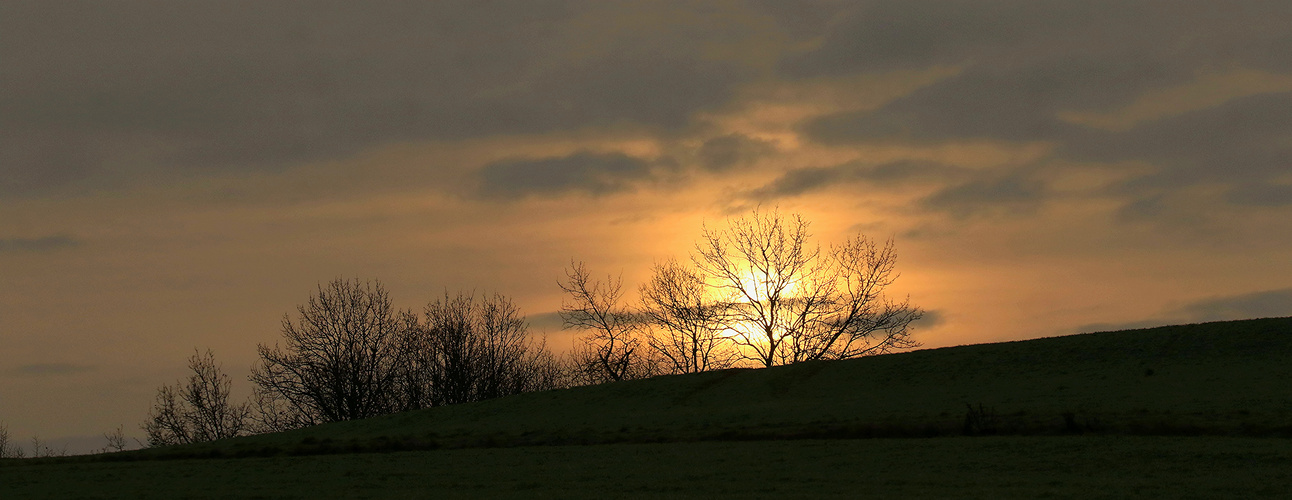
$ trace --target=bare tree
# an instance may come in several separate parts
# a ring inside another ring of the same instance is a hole
[[[119,426],[112,431],[102,434],[106,442],[104,447],[96,451],[96,453],[110,453],[124,451],[129,446],[127,438],[124,433],[123,426]]]
[[[173,385],[164,385],[159,389],[148,419],[142,427],[146,432],[149,446],[158,446],[209,441],[238,436],[248,429],[250,409],[247,403],[230,403],[231,380],[215,362],[213,354],[209,349],[204,353],[195,352],[189,359],[190,374],[187,381]]]
[[[729,218],[727,229],[715,230],[706,226],[693,261],[708,282],[717,287],[716,295],[730,306],[727,328],[745,358],[766,366],[820,359],[841,359],[919,345],[910,338],[909,325],[923,314],[907,302],[896,303],[884,296],[884,289],[898,277],[892,272],[897,258],[891,240],[882,249],[861,235],[823,255],[818,246],[809,246],[808,222],[796,214],[786,219],[775,210],[771,214],[755,211],[748,217]]]
[[[490,399],[535,390],[554,388],[560,384],[558,365],[545,344],[531,341],[527,324],[518,307],[506,297],[498,294],[481,298],[462,293],[453,298],[446,293],[444,297],[428,304],[425,310],[425,324],[420,330],[422,337],[413,342],[409,358],[412,369],[406,377],[410,384],[424,384],[422,388],[410,387],[414,391],[408,399],[429,398],[429,405],[453,404]]]
[[[553,353],[547,345],[546,336],[542,336],[527,352],[522,365],[525,381],[524,392],[533,392],[551,390],[571,387],[571,378],[566,364]]]
[[[26,455],[21,447],[11,440],[8,428],[5,424],[0,424],[0,458],[22,458]]]
[[[897,258],[893,240],[887,240],[881,248],[873,239],[858,235],[833,249],[831,256],[833,288],[818,313],[805,325],[804,334],[796,345],[805,359],[843,359],[887,352],[919,346],[918,342],[910,337],[910,324],[922,317],[923,312],[910,304],[909,297],[897,303],[883,293],[898,277],[894,270]]]
[[[408,329],[417,327],[417,317],[410,312],[395,312],[385,288],[378,282],[349,281],[338,279],[320,287],[304,306],[298,306],[298,318],[294,321],[285,314],[282,325],[284,346],[259,346],[260,359],[250,378],[261,390],[260,396],[272,400],[258,406],[278,411],[263,421],[286,416],[302,424],[359,419],[388,413],[404,406],[399,400],[398,377],[404,363],[402,342]]]
[[[62,448],[56,449],[48,445],[47,442],[43,441],[37,436],[33,436],[32,441],[32,458],[61,457],[67,455],[67,448],[65,444]]]
[[[642,316],[658,330],[648,336],[648,345],[668,366],[673,373],[693,373],[729,367],[736,358],[723,334],[726,328],[729,307],[723,302],[712,300],[703,277],[697,272],[671,259],[661,264],[656,264],[651,280],[640,288]]]
[[[251,417],[250,432],[256,434],[279,432],[304,427],[313,424],[315,420],[310,418],[288,400],[272,390],[258,386],[253,388],[251,403],[252,412]]]
[[[646,377],[655,373],[655,368],[638,335],[641,323],[629,308],[622,301],[622,278],[609,278],[605,281],[592,281],[584,263],[572,263],[566,274],[566,280],[558,284],[569,296],[569,300],[564,303],[560,312],[565,327],[583,330],[589,333],[576,341],[571,353],[572,369],[582,383],[596,383]]]

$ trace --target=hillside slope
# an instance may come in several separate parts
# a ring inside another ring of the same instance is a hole
[[[144,450],[130,457],[275,455],[459,447],[751,439],[926,436],[964,434],[1058,434],[1062,433],[1292,435],[1292,317],[1175,326],[934,349],[842,361],[805,363],[768,369],[744,369],[648,379],[522,395],[484,402],[431,409],[192,446]]]

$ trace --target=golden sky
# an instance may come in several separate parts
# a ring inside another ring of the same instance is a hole
[[[804,214],[823,246],[857,233],[896,240],[901,277],[894,290],[930,312],[915,334],[928,347],[1039,337],[1129,326],[1292,314],[1292,6],[1286,2],[1035,2],[884,1],[542,2],[154,2],[84,3],[0,0],[0,341],[0,419],[20,439],[94,436],[122,424],[136,435],[157,387],[181,377],[193,348],[211,348],[244,394],[257,343],[276,342],[281,317],[333,277],[380,279],[401,307],[417,309],[446,290],[496,291],[513,297],[558,350],[570,342],[553,315],[562,302],[557,282],[571,259],[584,260],[596,274],[620,274],[634,291],[656,260],[687,255],[704,224],[760,206]]]

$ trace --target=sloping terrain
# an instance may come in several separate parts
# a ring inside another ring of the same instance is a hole
[[[142,451],[138,456],[235,456],[500,446],[805,438],[938,436],[968,434],[1050,435],[1070,433],[1281,436],[1292,435],[1292,317],[1175,326],[925,350],[842,361],[805,363],[768,369],[741,369],[634,381],[522,395],[478,403],[444,407],[193,446]]]
[[[539,393],[202,444],[82,457],[0,461],[0,498],[602,498],[609,497],[784,498],[862,497],[972,498],[1287,498],[1292,490],[1292,318],[1283,318],[1199,324],[926,350],[852,360],[658,378]],[[917,436],[947,436],[934,439],[891,439]]]

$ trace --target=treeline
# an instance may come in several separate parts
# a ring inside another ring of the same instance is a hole
[[[30,454],[15,440],[11,438],[8,427],[0,422],[0,459],[9,458],[40,458],[62,456],[67,455],[67,450],[65,446],[60,448],[54,448],[37,436],[31,439],[31,450]]]
[[[231,380],[215,362],[211,352],[196,353],[188,360],[191,373],[186,381],[160,388],[147,422],[143,426],[150,446],[208,441],[251,433],[274,432],[327,422],[360,419],[389,413],[474,401],[568,386],[564,368],[543,342],[531,338],[526,321],[512,301],[501,295],[479,297],[469,294],[447,295],[428,304],[421,314],[394,309],[387,290],[377,281],[335,280],[320,287],[307,303],[298,307],[296,317],[284,316],[280,344],[259,346],[259,358],[249,379],[255,385],[251,399],[239,404],[230,401]]]
[[[881,244],[860,234],[825,249],[810,244],[809,223],[800,216],[755,211],[748,216],[731,218],[723,228],[705,228],[688,261],[672,259],[655,264],[651,278],[640,287],[636,304],[626,300],[621,278],[594,279],[582,263],[572,263],[561,286],[568,297],[560,312],[566,326],[588,332],[576,341],[570,360],[573,376],[579,383],[598,383],[669,373],[691,373],[737,366],[767,367],[806,361],[854,358],[918,346],[909,331],[912,323],[922,317],[922,311],[907,300],[894,301],[884,292],[899,277],[895,270],[897,256],[892,239]]]
[[[808,223],[800,217],[754,211],[750,216],[729,219],[723,229],[705,227],[688,263],[670,260],[656,265],[651,279],[640,287],[638,301],[628,301],[620,278],[593,279],[583,263],[572,262],[559,286],[568,294],[560,312],[565,327],[583,331],[567,356],[555,356],[543,340],[535,340],[519,308],[505,295],[447,294],[428,303],[420,313],[396,309],[379,281],[335,280],[324,285],[282,322],[280,343],[259,346],[259,360],[252,369],[253,397],[242,403],[230,401],[231,379],[223,373],[210,351],[196,352],[189,360],[190,376],[176,384],[161,386],[144,427],[149,446],[198,442],[494,398],[515,394],[675,373],[691,373],[737,366],[769,366],[824,359],[840,359],[882,353],[918,345],[910,336],[910,325],[923,314],[916,307],[889,299],[883,291],[897,279],[893,241],[881,244],[860,235],[825,250],[809,244]]]

